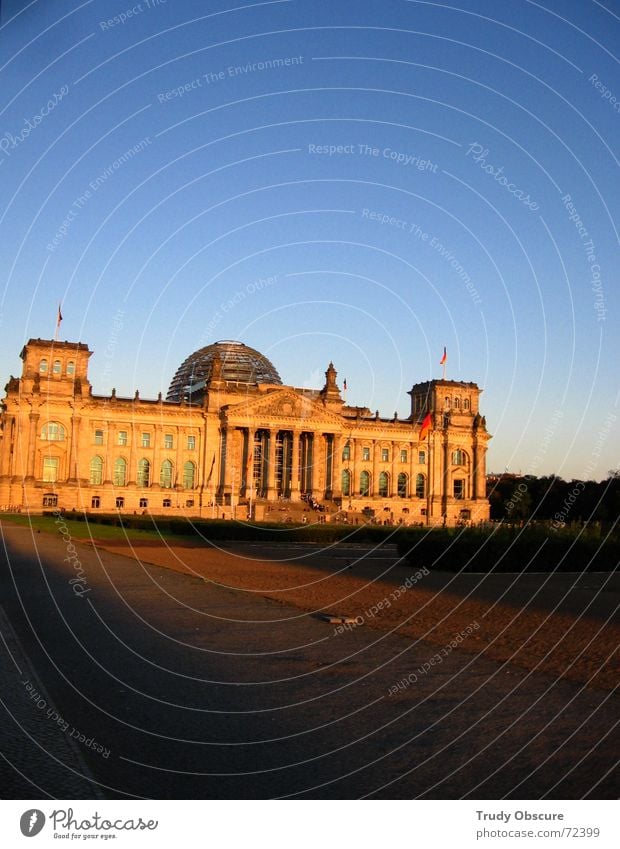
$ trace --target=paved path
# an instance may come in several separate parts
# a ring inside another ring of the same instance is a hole
[[[87,763],[83,782],[95,777],[101,795],[112,798],[359,798],[504,798],[616,798],[612,772],[614,762],[613,727],[619,713],[617,696],[454,650],[430,667],[439,646],[361,628],[336,634],[335,627],[277,602],[216,586],[195,578],[75,543],[80,563],[67,561],[63,538],[3,524],[6,551],[0,581],[4,608],[30,663],[32,683],[48,695],[61,719],[49,718],[31,699],[22,697],[22,730],[2,721],[2,752],[15,755],[17,740],[24,774],[37,785],[28,796],[81,797],[84,785],[67,784],[80,776],[74,764]],[[3,651],[3,669],[11,698],[24,692],[24,669],[18,671]],[[21,798],[24,780],[15,772],[9,782],[4,769],[4,798]],[[414,683],[389,697],[390,688],[425,664],[430,666]],[[29,761],[47,751],[43,762]]]

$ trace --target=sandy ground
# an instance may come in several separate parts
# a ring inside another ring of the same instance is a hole
[[[400,563],[394,546],[373,547],[340,544],[326,548],[311,545],[228,543],[219,547],[185,544],[96,542],[96,546],[143,561],[289,604],[314,616],[323,613],[357,618],[358,627],[377,629],[470,652],[582,684],[611,690],[618,685],[618,651],[620,628],[614,622],[620,595],[620,578],[609,573],[569,574],[456,574],[444,572],[425,572]]]

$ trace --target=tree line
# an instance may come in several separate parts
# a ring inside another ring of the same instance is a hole
[[[590,523],[595,522],[614,523],[620,515],[620,471],[612,470],[607,478],[601,482],[573,480],[567,481],[556,475],[539,477],[513,474],[489,475],[487,479],[487,493],[491,509],[491,519],[518,522],[534,520],[549,521],[555,528],[566,527],[576,523]]]

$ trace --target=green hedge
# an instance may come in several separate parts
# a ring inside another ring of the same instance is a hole
[[[297,524],[238,522],[227,520],[193,519],[164,516],[104,514],[82,514],[76,513],[66,514],[66,519],[86,521],[91,525],[115,526],[130,531],[156,531],[164,536],[179,536],[201,539],[205,542],[227,540],[231,541],[278,542],[301,542],[327,544],[341,540],[358,543],[370,543],[395,542],[402,533],[400,529],[369,524],[356,526],[331,523],[321,524]],[[91,533],[96,537],[94,528]]]
[[[546,527],[507,528],[499,526],[491,529],[438,529],[423,533],[404,532],[399,539],[399,552],[412,566],[447,571],[485,572],[560,571],[612,571],[617,567],[620,556],[620,538],[618,534],[605,538],[604,534],[582,528],[562,531],[554,531]]]

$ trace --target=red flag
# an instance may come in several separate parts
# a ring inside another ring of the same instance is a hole
[[[419,436],[419,442],[423,441],[430,429],[432,421],[432,417],[430,411],[425,417],[422,423]]]
[[[447,359],[447,354],[446,347],[444,347],[443,351],[443,355],[441,359],[439,364],[442,365],[443,365],[446,363]]]

